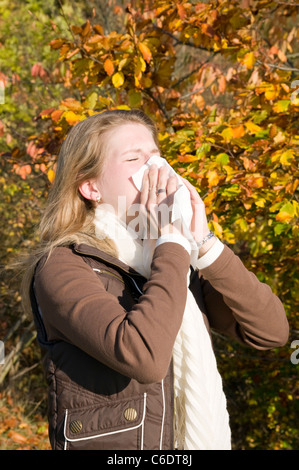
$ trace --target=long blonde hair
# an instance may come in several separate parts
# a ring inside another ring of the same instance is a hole
[[[124,124],[133,123],[141,124],[147,127],[151,133],[156,144],[159,148],[158,133],[154,123],[142,110],[119,110],[105,111],[87,118],[74,126],[69,132],[63,143],[58,157],[55,177],[38,230],[39,243],[27,260],[21,288],[24,311],[30,311],[29,289],[37,262],[46,254],[50,254],[53,249],[58,246],[66,246],[76,243],[87,243],[115,256],[116,250],[113,241],[108,239],[98,240],[96,236],[93,222],[95,206],[93,202],[82,197],[79,191],[79,187],[84,181],[98,177],[101,173],[105,159],[105,145],[108,132]]]

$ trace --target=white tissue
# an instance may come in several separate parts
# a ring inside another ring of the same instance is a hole
[[[191,247],[191,258],[193,261],[197,259],[198,249],[190,230],[190,226],[193,214],[191,203],[190,193],[173,168],[168,163],[165,158],[163,158],[157,155],[153,155],[132,177],[133,181],[137,189],[141,192],[144,172],[154,163],[159,168],[163,166],[167,167],[170,176],[175,175],[178,181],[178,188],[174,195],[174,199],[172,208],[171,223],[179,220],[183,229],[183,235],[189,240]]]
[[[190,228],[190,224],[192,219],[192,215],[193,213],[190,198],[190,194],[188,190],[184,184],[180,181],[179,177],[173,169],[168,163],[165,159],[157,155],[153,155],[138,171],[132,177],[134,183],[137,189],[141,191],[144,172],[153,164],[157,165],[158,169],[163,166],[167,167],[169,172],[169,176],[175,175],[178,180],[178,188],[174,196],[174,201],[172,213],[172,222],[178,219],[182,219],[187,228]]]

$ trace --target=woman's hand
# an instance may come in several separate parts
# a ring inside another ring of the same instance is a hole
[[[174,233],[181,233],[171,222],[171,207],[173,204],[173,198],[178,186],[177,176],[169,176],[168,169],[164,166],[159,168],[155,165],[151,165],[150,169],[145,171],[143,178],[140,200],[141,208],[142,211],[147,220],[147,225],[150,238],[157,238],[163,234]]]
[[[208,223],[205,211],[205,206],[195,187],[187,180],[181,177],[180,178],[190,192],[190,196],[193,213],[192,222],[191,220],[190,230],[194,239],[198,243],[205,237],[209,234],[209,230]],[[213,237],[200,247],[199,252],[199,257],[206,253],[213,245],[217,238]]]

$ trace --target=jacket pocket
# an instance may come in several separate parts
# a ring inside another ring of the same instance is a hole
[[[146,409],[146,393],[141,397],[108,403],[86,407],[65,410],[64,431],[64,437],[65,441],[64,446],[64,450],[143,450],[143,444],[144,424]]]

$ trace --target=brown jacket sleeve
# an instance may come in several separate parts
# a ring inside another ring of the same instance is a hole
[[[206,307],[208,319],[211,327],[244,343],[257,349],[269,349],[282,346],[287,342],[289,334],[289,327],[284,308],[281,302],[268,285],[259,281],[253,272],[248,271],[239,258],[225,245],[222,254],[208,267],[201,270],[201,287],[203,291],[203,299]]]
[[[151,276],[145,285],[144,292],[139,301],[130,311],[126,311],[119,303],[117,297],[107,292],[99,278],[83,259],[67,248],[56,248],[46,262],[38,267],[35,278],[35,292],[42,314],[49,340],[61,340],[70,342],[109,367],[142,383],[154,383],[165,377],[171,360],[173,345],[182,321],[187,293],[187,275],[191,258],[183,247],[175,243],[164,243],[156,248],[153,259]]]

